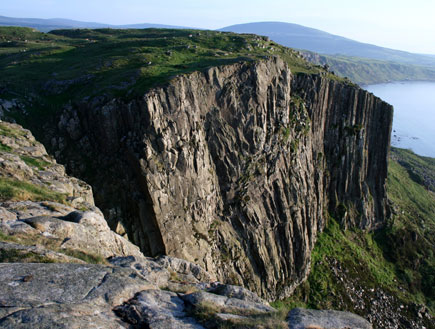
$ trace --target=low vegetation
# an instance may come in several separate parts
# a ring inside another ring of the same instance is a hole
[[[66,204],[66,196],[60,193],[52,191],[45,187],[36,185],[29,182],[21,181],[9,178],[0,177],[0,202],[5,201],[23,201],[27,200],[36,201],[51,201]]]
[[[333,79],[341,79],[325,71],[322,67],[307,63],[298,52],[275,43],[264,37],[214,31],[157,29],[129,30],[102,29],[94,30],[57,30],[50,33],[42,33],[29,28],[7,27],[0,27],[0,65],[2,72],[0,79],[0,92],[8,99],[18,98],[27,101],[28,115],[19,111],[13,114],[20,123],[44,120],[44,116],[56,111],[69,101],[79,101],[88,96],[110,95],[120,97],[133,98],[142,94],[151,87],[164,84],[174,76],[208,68],[213,66],[229,64],[242,61],[254,61],[272,56],[279,56],[288,63],[293,72],[323,73]]]
[[[46,167],[50,165],[50,163],[44,160],[33,157],[23,155],[19,157],[27,164],[27,165],[35,167],[40,170],[44,170]]]
[[[47,257],[35,253],[22,250],[13,249],[9,250],[0,249],[0,263],[53,263],[54,261]]]

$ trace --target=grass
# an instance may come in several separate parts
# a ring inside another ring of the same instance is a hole
[[[100,255],[94,254],[73,249],[57,249],[58,252],[63,253],[66,255],[82,260],[87,263],[92,264],[108,264],[107,260],[103,257]]]
[[[411,180],[420,185],[421,185],[435,193],[435,159],[421,156],[417,156],[410,150],[394,148],[391,148],[391,158],[396,162],[406,170]],[[396,195],[393,193],[393,198]]]
[[[0,201],[23,201],[27,200],[36,201],[52,201],[60,203],[66,204],[66,196],[60,193],[54,192],[44,187],[35,185],[28,182],[20,181],[8,178],[0,177]]]
[[[7,152],[11,152],[12,150],[12,148],[0,142],[0,151]]]
[[[393,149],[391,153],[393,159],[390,163],[389,168],[388,187],[389,197],[395,206],[395,214],[391,223],[379,236],[379,240],[382,244],[387,258],[395,263],[396,270],[402,280],[406,282],[408,290],[415,294],[422,294],[431,310],[435,313],[435,234],[435,194],[433,190],[433,185],[425,183],[425,178],[432,182],[430,177],[435,177],[435,159],[417,156],[412,152],[407,150]]]
[[[44,170],[46,167],[50,165],[50,163],[44,160],[35,158],[33,157],[22,155],[20,157],[27,165],[35,167],[40,170]]]

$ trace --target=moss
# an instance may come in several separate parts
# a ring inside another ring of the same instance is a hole
[[[5,234],[0,230],[0,241],[5,242],[14,242],[17,240],[14,237],[9,235]]]
[[[282,127],[281,130],[281,134],[284,142],[287,142],[290,136],[291,131],[290,127]]]
[[[290,149],[292,153],[296,153],[298,149],[299,145],[299,140],[297,139],[293,140],[292,141],[290,147]]]
[[[177,272],[174,271],[170,269],[168,269],[168,270],[170,274],[170,278],[169,278],[171,281],[180,282],[181,280],[178,275]]]
[[[0,142],[0,151],[7,152],[11,152],[12,150],[12,148]]]
[[[352,136],[357,136],[362,129],[363,129],[363,125],[359,124],[355,124],[357,125],[349,126],[345,126],[344,129],[347,134],[347,135]]]
[[[19,129],[15,129],[11,127],[11,126],[4,123],[0,122],[0,135],[11,137],[17,137],[25,135],[25,133],[23,130]]]
[[[49,167],[50,163],[44,160],[35,158],[33,157],[22,155],[20,157],[27,165],[35,167],[39,169],[40,170],[44,170],[48,165]]]

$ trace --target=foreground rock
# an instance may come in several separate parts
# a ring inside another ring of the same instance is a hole
[[[96,265],[66,264],[18,264],[0,264],[0,328],[78,328],[82,327],[93,328],[122,328],[118,320],[111,310],[115,306],[133,297],[136,292],[155,287],[145,280],[138,278],[133,270]]]
[[[4,202],[0,204],[0,211],[4,214],[8,214],[8,217],[0,217],[0,228],[4,234],[10,235],[12,240],[24,244],[32,244],[36,243],[40,246],[60,252],[70,253],[79,252],[90,254],[102,258],[133,255],[143,257],[138,247],[111,231],[100,211],[96,208],[86,211],[82,211],[54,202],[42,202],[22,201],[20,202]]]
[[[287,319],[288,319],[289,329],[373,329],[372,325],[365,319],[352,313],[327,310],[324,311],[296,308],[289,313]]]
[[[124,305],[118,307],[114,310],[124,321],[138,327],[146,327],[152,329],[174,328],[187,329],[205,329],[196,320],[188,315],[186,311],[186,306],[183,300],[175,293],[169,291],[155,290],[148,290],[140,293],[133,299]]]

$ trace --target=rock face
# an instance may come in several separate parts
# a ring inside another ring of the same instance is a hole
[[[0,140],[8,144],[0,144],[0,187],[0,328],[182,328],[191,329],[232,327],[236,325],[250,328],[285,327],[284,320],[268,302],[243,287],[219,283],[214,276],[197,265],[185,260],[164,256],[157,258],[144,257],[138,247],[110,230],[100,210],[94,206],[90,187],[82,181],[65,175],[63,167],[55,163],[30,133],[19,126],[0,122]],[[103,264],[88,264],[96,261]]]
[[[133,297],[136,292],[155,287],[144,280],[135,277],[134,271],[130,270],[97,265],[63,264],[0,264],[0,291],[0,328],[125,328],[112,311],[113,307]]]
[[[260,62],[234,64],[174,78],[167,86],[149,91],[140,99],[129,101],[101,97],[67,106],[59,119],[58,130],[51,132],[51,144],[58,157],[76,174],[91,183],[96,193],[96,202],[102,209],[111,228],[122,234],[126,232],[130,240],[139,246],[146,255],[154,256],[164,254],[181,258],[198,264],[221,280],[245,286],[270,300],[289,296],[295,287],[307,276],[310,266],[310,254],[319,231],[323,229],[329,211],[347,227],[358,227],[369,230],[382,225],[389,213],[385,190],[387,170],[387,156],[392,120],[392,107],[364,90],[319,76],[303,75],[293,76],[285,63],[277,57]]]

